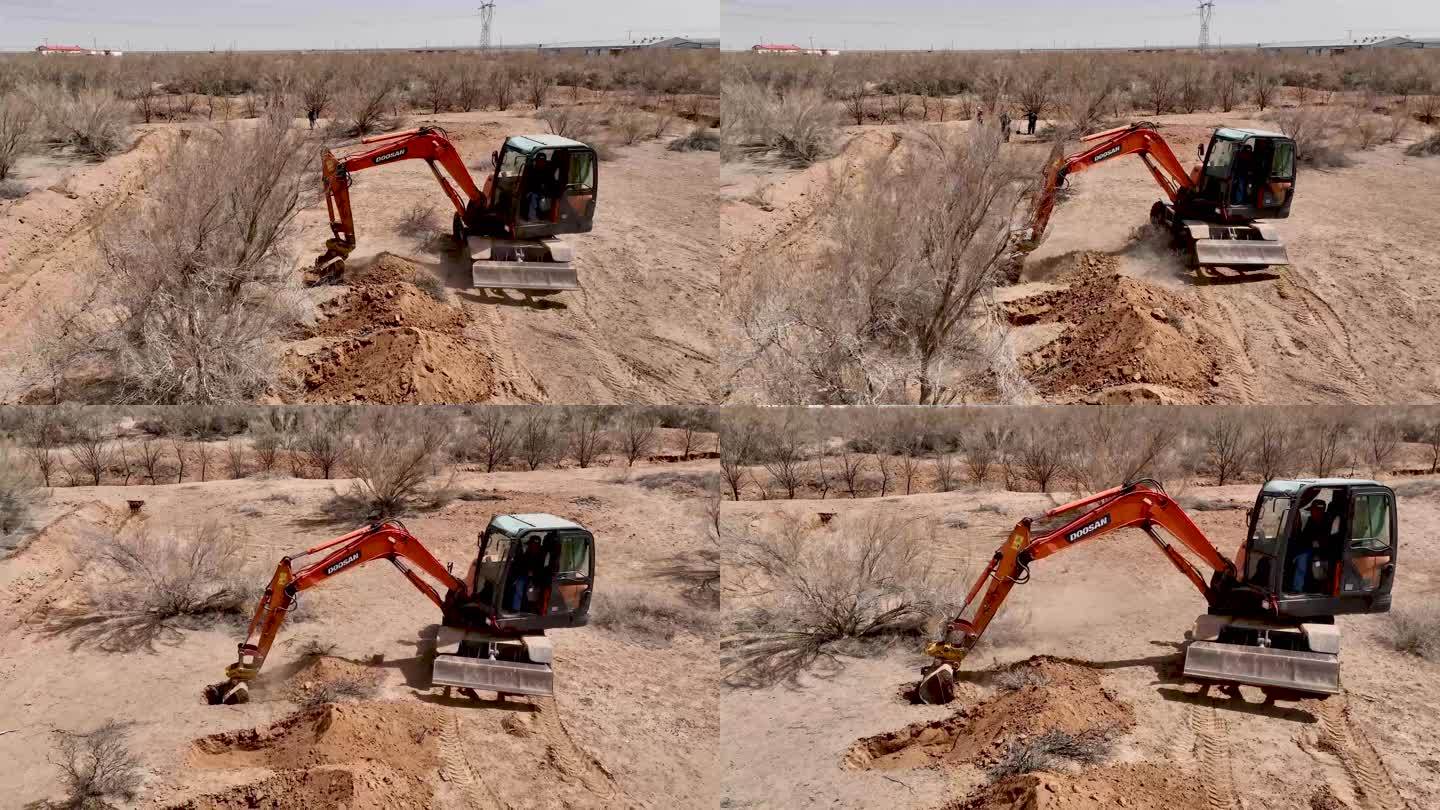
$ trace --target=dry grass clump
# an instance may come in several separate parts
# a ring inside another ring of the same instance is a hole
[[[675,138],[666,146],[669,151],[721,151],[721,140],[719,130],[705,127],[695,127],[688,134]]]
[[[31,190],[24,184],[15,180],[4,180],[0,182],[0,200],[15,200],[24,197]]]
[[[378,692],[378,685],[373,678],[355,674],[348,674],[317,682],[297,694],[296,702],[302,710],[318,708],[326,704],[369,699]]]
[[[1434,132],[1426,138],[1410,146],[1406,150],[1406,154],[1413,157],[1420,157],[1440,155],[1440,132]]]
[[[552,134],[584,142],[594,133],[597,123],[592,111],[574,105],[554,107],[544,107],[537,112],[536,117],[546,122],[548,128]]]
[[[19,156],[30,148],[39,123],[39,116],[34,106],[26,99],[16,96],[7,96],[0,93],[0,182],[6,181]],[[0,198],[5,198],[4,192],[0,192]]]
[[[1076,735],[1060,730],[1051,730],[1030,739],[1012,741],[998,761],[985,770],[990,781],[997,781],[1012,776],[1053,768],[1063,759],[1085,765],[1097,764],[1109,756],[1114,744],[1114,731],[1107,729],[1096,729]]]
[[[420,201],[413,204],[402,216],[398,226],[399,232],[405,236],[415,238],[427,236],[437,230],[437,208],[435,204]]]
[[[608,630],[648,639],[669,641],[681,631],[708,638],[714,634],[718,625],[714,608],[647,587],[643,589],[630,586],[611,586],[597,592],[589,616],[589,624]]]
[[[1391,639],[1394,649],[1430,660],[1440,660],[1440,607],[1430,606],[1423,606],[1418,608],[1395,609],[1390,613]]]
[[[111,93],[97,89],[63,94],[56,98],[46,98],[37,106],[44,111],[45,138],[55,146],[70,146],[83,155],[102,160],[123,150],[128,144],[129,109]]]
[[[791,166],[805,167],[832,154],[840,123],[840,109],[819,90],[811,88],[792,88],[778,91],[755,82],[735,82],[726,85],[722,95],[722,157],[728,159],[770,157]]]
[[[29,527],[33,505],[38,497],[38,488],[25,466],[8,444],[0,444],[0,550],[9,545],[6,540],[23,532]]]
[[[933,540],[917,526],[878,514],[859,524],[841,524],[837,535],[821,534],[793,519],[776,531],[731,539],[737,575],[753,581],[766,595],[761,603],[737,613],[721,646],[726,682],[738,686],[753,687],[794,680],[819,663],[838,665],[838,657],[874,654],[901,639],[916,639],[928,635],[953,607],[932,571],[933,562],[928,553]]]
[[[141,782],[141,760],[130,751],[128,744],[129,726],[110,721],[87,733],[56,730],[59,740],[56,747],[57,758],[50,760],[60,771],[66,798],[58,806],[80,810],[98,810],[111,807],[110,799],[130,800],[135,797]]]

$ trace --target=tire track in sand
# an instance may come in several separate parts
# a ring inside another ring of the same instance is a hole
[[[1189,708],[1188,727],[1194,735],[1194,753],[1201,766],[1200,776],[1207,806],[1213,810],[1234,810],[1237,806],[1227,724],[1213,705],[1191,704]]]
[[[483,810],[509,810],[510,805],[501,800],[482,780],[479,784],[464,752],[463,743],[460,738],[460,715],[452,712],[448,722],[443,723],[440,740],[440,753],[442,761],[441,777],[447,782],[455,786],[462,794],[465,807]]]
[[[1358,799],[1365,810],[1408,810],[1408,805],[1400,795],[1384,762],[1364,731],[1352,718],[1348,702],[1342,695],[1315,702],[1315,712],[1320,721],[1320,745],[1335,755],[1352,781]]]

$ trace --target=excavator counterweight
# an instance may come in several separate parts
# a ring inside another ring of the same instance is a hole
[[[1233,561],[1223,556],[1157,481],[1147,479],[1117,487],[1053,509],[1036,518],[1023,517],[977,579],[955,619],[948,624],[943,637],[928,644],[925,651],[934,662],[922,670],[916,696],[924,703],[946,703],[953,699],[956,669],[978,642],[1013,586],[1028,583],[1032,564],[1060,551],[1105,537],[1122,528],[1141,529],[1206,599],[1208,611],[1197,619],[1186,643],[1184,674],[1196,680],[1251,685],[1279,693],[1334,694],[1340,691],[1340,635],[1334,616],[1389,611],[1398,539],[1394,492],[1378,482],[1354,479],[1267,481],[1250,512],[1247,537]],[[1035,522],[1065,518],[1061,524],[1042,533],[1031,533]],[[1208,579],[1191,559],[1196,558],[1211,572]],[[1179,547],[1166,541],[1157,529],[1177,541]]]

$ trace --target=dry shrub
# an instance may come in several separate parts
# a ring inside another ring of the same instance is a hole
[[[1341,130],[1341,123],[1334,112],[1327,109],[1303,108],[1288,108],[1277,112],[1273,117],[1282,132],[1296,142],[1296,159],[1301,163],[1318,168],[1348,167],[1352,162],[1345,153]]]
[[[650,117],[643,111],[630,107],[617,107],[612,110],[608,117],[612,133],[616,134],[625,145],[633,145],[649,138],[651,133]]]
[[[437,227],[436,217],[437,209],[436,204],[420,201],[413,204],[402,216],[398,226],[398,231],[404,236],[415,238],[426,236],[434,232]]]
[[[1406,154],[1413,157],[1435,156],[1440,155],[1440,132],[1430,134],[1430,136],[1410,146],[1406,150]]]
[[[820,534],[792,518],[772,533],[736,537],[728,544],[733,550],[733,567],[739,577],[759,579],[767,596],[760,605],[738,612],[732,619],[732,631],[722,642],[722,662],[728,684],[750,688],[794,680],[820,662],[837,666],[839,657],[872,654],[902,639],[917,639],[932,632],[954,604],[942,591],[942,580],[935,575],[928,549],[934,546],[932,534],[915,525],[879,513],[862,522],[839,524],[836,534]]]
[[[1416,608],[1393,609],[1390,614],[1391,642],[1396,650],[1434,661],[1440,661],[1440,608],[1433,605],[1423,605]]]
[[[1064,759],[1084,765],[1098,764],[1108,757],[1114,746],[1115,731],[1110,729],[1093,729],[1077,735],[1060,730],[1050,730],[1032,738],[1012,741],[997,762],[986,769],[987,777],[992,781],[1040,770],[1052,769]]]
[[[999,671],[992,677],[991,683],[996,689],[1007,692],[1017,691],[1034,686],[1041,686],[1048,683],[1048,678],[1042,671],[1029,667],[1021,666]]]
[[[652,587],[610,586],[597,592],[589,616],[589,624],[600,628],[652,640],[670,641],[678,632],[688,632],[704,638],[713,637],[718,625],[713,608],[658,591]]]
[[[334,678],[318,681],[302,692],[298,692],[296,702],[301,710],[315,709],[327,704],[368,699],[380,691],[375,679],[361,675],[348,674]]]
[[[4,180],[0,182],[0,200],[15,200],[23,197],[31,191],[26,185],[18,181],[12,180]]]
[[[384,77],[374,77],[366,80],[352,81],[340,94],[331,126],[341,136],[360,137],[397,128],[401,120],[390,112],[397,85],[392,79]]]
[[[722,156],[730,160],[742,156],[771,157],[790,166],[805,167],[832,154],[840,123],[840,109],[815,88],[796,88],[777,92],[763,85],[751,82],[735,82],[725,86],[722,96]]]
[[[38,490],[28,471],[9,445],[0,444],[0,551],[13,544],[9,542],[28,528],[34,503],[38,497]]]
[[[380,520],[404,515],[417,509],[438,507],[451,499],[448,483],[430,487],[429,482],[445,459],[451,436],[449,422],[421,412],[385,409],[370,413],[351,437],[346,458],[357,481],[350,493],[336,495],[323,507],[330,516],[352,522]]]
[[[47,330],[42,352],[51,380],[66,372],[104,368],[115,388],[107,400],[173,404],[250,401],[281,386],[278,336],[298,319],[299,292],[286,247],[295,216],[304,206],[300,192],[314,184],[310,173],[313,151],[290,125],[289,114],[281,109],[253,126],[228,128],[217,138],[192,138],[170,157],[166,170],[151,182],[151,202],[133,216],[110,218],[101,236],[104,261],[93,303],[60,314]]]
[[[110,799],[129,800],[134,799],[142,782],[141,761],[130,750],[128,744],[129,729],[127,725],[109,721],[89,733],[55,730],[60,739],[56,747],[57,758],[51,762],[60,770],[66,799],[58,806],[80,810],[95,810],[112,807]]]
[[[251,594],[243,548],[235,534],[213,522],[181,534],[153,535],[144,530],[128,535],[105,535],[95,540],[83,552],[93,577],[88,581],[85,594],[75,605],[55,609],[49,617],[49,629],[55,633],[74,633],[79,637],[75,643],[92,643],[109,652],[151,648],[156,641],[178,642],[181,630],[206,626],[217,620],[243,615]]]
[[[30,148],[39,123],[39,117],[33,105],[22,97],[0,96],[0,181],[6,181],[15,164],[16,159]]]
[[[129,109],[111,93],[103,91],[83,91],[73,94],[66,94],[57,99],[49,99],[43,107],[49,139],[55,144],[72,146],[80,153],[96,159],[103,159],[122,151],[127,144]]]
[[[443,280],[429,271],[418,273],[413,280],[413,285],[439,303],[448,303],[448,296],[447,289]]]
[[[595,115],[583,107],[573,106],[547,107],[538,111],[537,117],[546,122],[548,128],[552,134],[584,142],[592,135],[596,127]]]
[[[720,151],[721,143],[719,131],[714,129],[703,127],[695,127],[688,134],[674,139],[666,146],[669,151]]]

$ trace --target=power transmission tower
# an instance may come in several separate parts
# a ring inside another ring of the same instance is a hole
[[[483,3],[479,8],[481,16],[481,31],[480,48],[488,51],[491,47],[491,37],[493,17],[496,3],[492,1]]]
[[[1199,38],[1199,49],[1202,53],[1208,51],[1210,47],[1210,29],[1213,12],[1214,4],[1213,0],[1203,0],[1199,5],[1201,24]]]

